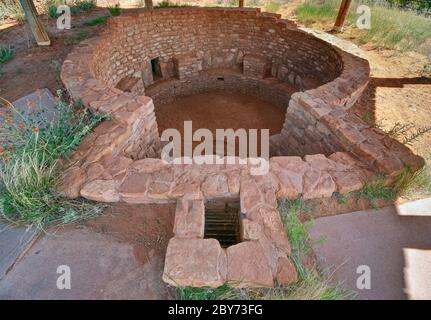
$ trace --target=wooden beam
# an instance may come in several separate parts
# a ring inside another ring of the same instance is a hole
[[[335,24],[334,23],[333,31],[340,32],[341,32],[345,21],[345,19],[349,10],[352,0],[342,0],[338,13]]]
[[[239,7],[242,7],[240,8],[244,7],[245,3],[245,0],[239,0]]]
[[[153,1],[151,0],[145,0],[145,8],[149,9],[153,9]]]
[[[28,23],[38,45],[41,46],[49,46],[51,43],[48,35],[45,30],[41,21],[38,16],[35,6],[32,0],[19,0],[25,14]]]

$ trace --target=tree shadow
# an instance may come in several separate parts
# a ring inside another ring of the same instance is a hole
[[[368,86],[365,90],[363,94],[351,109],[351,111],[361,118],[371,126],[376,126],[377,119],[376,114],[376,96],[377,88],[381,87],[390,88],[402,88],[406,85],[431,85],[431,78],[425,77],[399,78],[384,78],[370,77],[370,81]]]

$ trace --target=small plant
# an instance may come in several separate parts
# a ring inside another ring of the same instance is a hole
[[[422,69],[420,75],[421,73],[421,77],[426,78],[430,78],[431,76],[431,63],[427,63],[426,65],[425,63]]]
[[[2,121],[5,125],[0,128],[0,155],[2,162],[0,162],[0,217],[22,224],[33,224],[40,228],[49,223],[55,222],[66,223],[101,213],[104,206],[87,201],[63,198],[54,190],[63,169],[60,164],[60,160],[68,156],[80,143],[86,134],[90,132],[95,125],[101,121],[104,117],[98,114],[93,115],[85,110],[77,110],[71,105],[62,100],[60,95],[60,99],[56,105],[52,119],[49,121],[43,117],[44,111],[43,106],[37,106],[29,102],[25,111],[18,110],[10,103],[6,104],[7,108],[2,108]]]
[[[110,12],[111,16],[119,16],[121,14],[121,10],[120,5],[118,2],[115,6],[108,6],[108,11]]]
[[[372,118],[370,112],[367,111],[363,113],[362,118],[363,121],[370,125],[372,125]]]
[[[95,26],[101,24],[105,24],[108,18],[108,16],[98,16],[92,19],[84,20],[82,24],[86,26]]]
[[[79,31],[70,35],[65,38],[65,44],[68,45],[75,45],[82,41],[83,40],[89,37],[91,34],[89,31],[85,30],[79,30]]]
[[[337,200],[338,204],[347,204],[348,200],[348,198],[349,198],[347,194],[339,193],[335,193],[335,196]]]
[[[168,0],[164,0],[157,4],[158,5],[154,8],[175,8],[184,7],[188,7],[191,5],[186,4],[182,4],[171,2]]]
[[[363,187],[362,190],[358,191],[358,195],[361,196],[370,201],[370,203],[373,208],[377,208],[377,200],[383,200],[388,201],[394,199],[396,195],[393,189],[386,185],[385,180],[380,177]]]
[[[408,196],[414,193],[420,193],[426,195],[431,194],[431,166],[426,166],[421,169],[417,171],[412,171],[409,167],[405,167],[400,173],[397,177],[393,185],[393,189],[394,193],[398,196]]]
[[[14,54],[14,50],[9,46],[7,47],[0,47],[0,63],[5,63],[9,61],[13,58]]]
[[[73,8],[74,6],[75,10],[84,11],[89,11],[95,8],[96,6],[96,2],[92,0],[78,0],[73,3]]]
[[[62,0],[45,0],[44,5],[44,9],[47,15],[51,18],[55,18],[58,16],[57,13],[57,8],[60,4],[64,4],[60,1]]]
[[[423,127],[418,127],[413,123],[404,123],[396,122],[392,127],[392,128],[384,130],[389,136],[400,141],[401,142],[406,145],[410,145],[414,142],[418,140],[424,135],[431,132],[431,126]],[[381,125],[378,126],[382,127]]]

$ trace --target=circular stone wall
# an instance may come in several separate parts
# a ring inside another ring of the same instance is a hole
[[[258,181],[279,198],[295,198],[301,196],[307,199],[331,196],[333,192],[347,192],[359,189],[379,171],[391,177],[396,176],[406,165],[416,170],[424,160],[412,154],[409,149],[377,129],[371,128],[359,118],[345,111],[361,96],[369,80],[369,63],[357,54],[358,49],[333,36],[297,28],[277,15],[262,13],[257,9],[183,8],[150,10],[137,14],[109,19],[106,31],[103,35],[83,41],[69,55],[62,65],[61,77],[72,98],[80,101],[92,110],[111,114],[111,120],[103,122],[87,137],[71,158],[74,164],[64,177],[63,194],[73,197],[81,196],[98,201],[144,203],[174,201],[188,193],[202,192],[205,198],[238,197],[244,179],[250,179],[249,171],[240,170],[235,166],[230,171],[223,167],[199,165],[193,166],[187,171],[183,167],[164,163],[159,159],[161,146],[154,106],[169,102],[176,97],[212,90],[235,92],[257,97],[279,107],[285,115],[281,132],[270,136],[271,156],[270,173]],[[263,194],[256,201],[268,201]]]
[[[331,197],[334,192],[345,193],[360,189],[378,174],[384,173],[390,183],[406,166],[414,171],[424,164],[423,159],[412,154],[408,148],[346,111],[361,95],[368,82],[369,66],[367,61],[351,53],[352,47],[327,34],[314,34],[309,30],[302,30],[272,14],[264,14],[255,9],[183,8],[185,9],[148,10],[139,14],[110,19],[105,35],[81,42],[63,63],[61,77],[71,96],[92,110],[111,114],[111,119],[104,122],[88,135],[70,158],[71,162],[59,185],[59,191],[68,198],[81,196],[96,201],[139,204],[176,202],[174,236],[168,243],[163,279],[172,285],[191,286],[217,286],[234,281],[243,286],[271,287],[276,283],[285,285],[296,281],[296,271],[290,259],[291,250],[277,207],[277,199],[307,199]],[[154,107],[180,96],[200,93],[211,90],[241,93],[264,100],[281,108],[285,117],[281,132],[272,136],[270,142],[273,156],[268,160],[267,172],[257,173],[254,160],[231,163],[226,156],[217,164],[199,163],[167,163],[159,158],[161,147]],[[239,200],[240,205],[235,229],[240,231],[238,243],[222,249],[220,242],[205,232],[206,212],[220,206],[219,199]]]

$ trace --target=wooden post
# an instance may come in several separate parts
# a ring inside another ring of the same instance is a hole
[[[145,8],[149,9],[153,9],[153,4],[152,0],[145,0]]]
[[[242,7],[240,8],[244,7],[245,1],[246,0],[239,0],[239,7]]]
[[[352,0],[342,0],[336,20],[335,25],[334,23],[333,31],[340,32],[341,32],[345,21],[345,19],[349,10]]]
[[[36,41],[39,46],[49,46],[51,43],[47,33],[46,32],[41,21],[38,16],[33,0],[19,0],[22,7],[31,30],[34,36]]]

